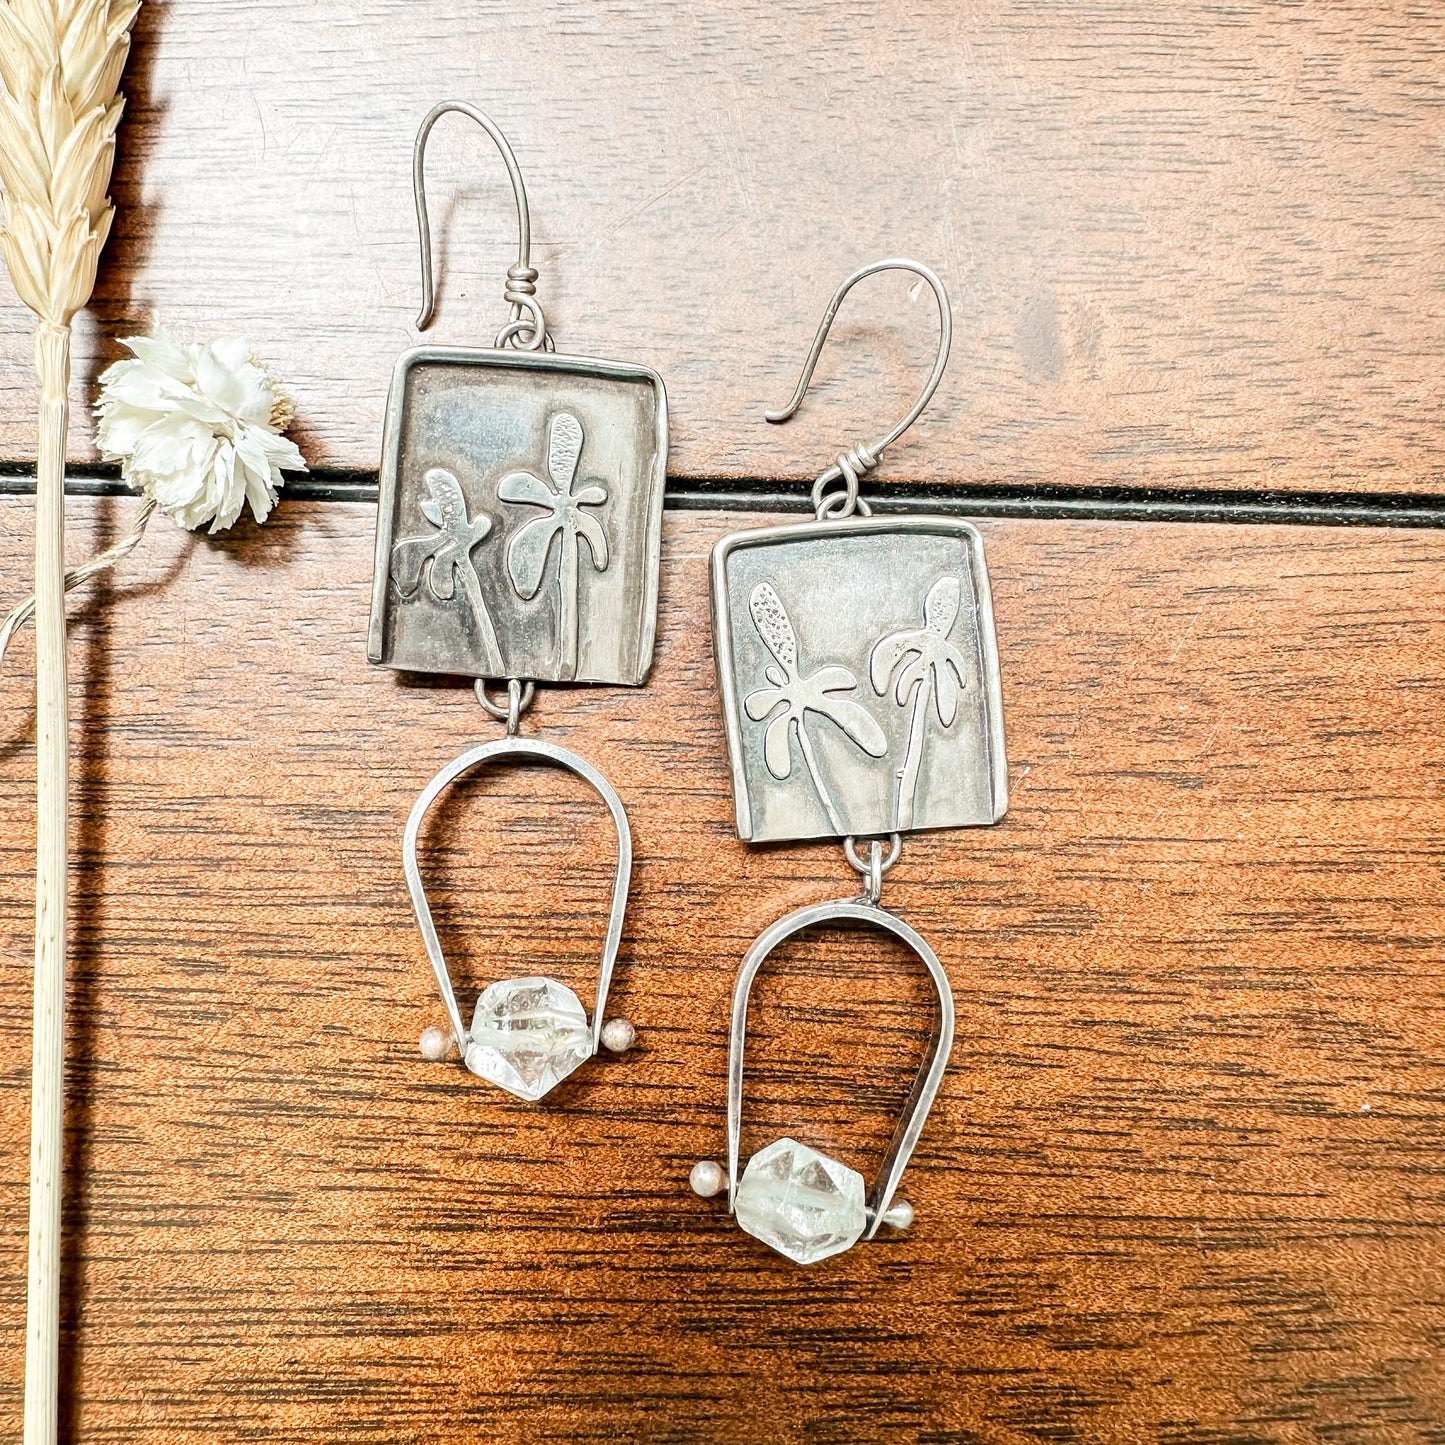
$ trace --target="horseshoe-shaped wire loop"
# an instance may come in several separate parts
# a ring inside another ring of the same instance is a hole
[[[863,1237],[872,1240],[883,1221],[939,1089],[952,1047],[955,1016],[951,987],[941,963],[928,943],[909,925],[885,910],[853,898],[808,906],[780,918],[756,939],[743,961],[734,990],[729,1059],[728,1102],[728,1208],[733,1212],[739,1179],[747,1011],[751,987],[764,962],[781,943],[809,928],[832,922],[852,922],[880,929],[901,939],[923,961],[935,989],[938,1003],[932,1033],[915,1081],[867,1198],[868,1226]]]
[[[529,759],[565,768],[588,783],[607,806],[617,830],[618,858],[599,973],[592,1022],[592,1050],[595,1055],[599,1046],[606,1002],[622,932],[630,882],[632,845],[630,829],[622,802],[608,781],[596,768],[575,753],[545,741],[511,736],[489,742],[460,755],[437,773],[418,798],[411,811],[403,838],[403,861],[407,883],[425,946],[460,1050],[464,1051],[468,1030],[464,1024],[430,910],[416,856],[417,842],[422,821],[436,799],[451,783],[465,773],[500,760]]]

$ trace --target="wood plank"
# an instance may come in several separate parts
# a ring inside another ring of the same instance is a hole
[[[740,952],[782,911],[853,888],[838,852],[825,845],[750,850],[735,842],[705,614],[705,552],[740,516],[668,513],[659,661],[644,690],[547,693],[527,727],[580,749],[611,777],[628,804],[640,857],[615,1001],[639,1026],[638,1052],[588,1069],[539,1109],[416,1056],[418,1032],[441,1014],[399,873],[399,832],[432,769],[496,728],[461,688],[411,686],[364,663],[372,509],[287,504],[269,527],[212,540],[158,528],[107,596],[75,604],[76,807],[67,1264],[67,1438],[79,1440],[990,1441],[1178,1442],[1438,1439],[1445,1403],[1439,1340],[1445,1325],[1445,901],[1445,618],[1438,533],[1053,523],[986,523],[1010,734],[1012,809],[998,828],[910,839],[885,897],[939,947],[960,1006],[957,1058],[904,1186],[919,1215],[911,1232],[804,1272],[770,1254],[685,1190],[687,1169],[722,1150],[727,1005]],[[919,1051],[921,983],[889,947],[829,934],[788,951],[759,984],[747,1148],[789,1130],[861,1168],[877,1157]],[[588,987],[609,867],[596,808],[551,774],[505,774],[446,803],[426,839],[439,919],[465,985],[540,967]],[[32,762],[29,642],[19,642],[0,697],[0,1431],[17,1429],[22,1329]],[[77,500],[77,553],[116,531],[126,503]],[[0,518],[21,539],[30,504],[10,497]],[[0,595],[20,589],[25,564],[4,556]]]
[[[418,283],[409,176],[412,136],[428,106],[453,94],[489,107],[514,141],[531,192],[542,298],[563,348],[649,362],[666,376],[675,409],[673,468],[679,478],[812,477],[843,447],[879,434],[915,391],[932,352],[931,298],[882,279],[851,305],[822,369],[826,391],[786,430],[764,426],[760,412],[786,397],[827,295],[862,260],[908,252],[936,265],[951,287],[958,322],[953,364],[925,425],[891,457],[879,480],[1438,492],[1445,484],[1439,357],[1445,337],[1440,266],[1445,10],[1362,0],[1316,7],[993,0],[840,7],[828,0],[739,0],[704,8],[556,0],[378,0],[342,7],[269,0],[208,0],[204,7],[148,4],[141,17],[115,194],[121,208],[94,312],[81,339],[76,406],[89,401],[97,369],[154,314],[188,339],[242,333],[297,394],[303,449],[315,466],[374,468],[390,366],[413,339]],[[514,243],[504,176],[487,140],[454,120],[439,133],[432,174],[445,255],[439,341],[485,344],[501,322],[500,283]],[[0,282],[0,460],[33,457],[27,316]]]

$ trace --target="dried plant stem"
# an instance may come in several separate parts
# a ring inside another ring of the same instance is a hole
[[[78,566],[67,570],[64,575],[64,591],[68,593],[128,556],[136,547],[158,505],[154,498],[146,498],[134,515],[130,526],[118,541]],[[0,626],[0,663],[2,663],[14,634],[34,614],[36,600],[33,594],[13,609]]]
[[[64,473],[67,441],[70,322],[91,297],[100,253],[114,216],[108,190],[123,99],[118,92],[139,0],[0,0],[0,180],[6,205],[0,247],[16,291],[37,317],[35,351],[39,390],[35,594],[37,705],[37,868],[32,1095],[31,1199],[24,1420],[24,1445],[53,1445],[57,1438],[60,1232],[67,859],[67,770],[68,730],[64,558]]]
[[[50,1445],[57,1439],[63,1070],[66,921],[67,915],[68,711],[64,581],[64,476],[68,415],[70,328],[41,321],[36,331],[35,356],[40,389],[35,550],[35,593],[37,720],[37,847],[29,1244],[24,1445]]]

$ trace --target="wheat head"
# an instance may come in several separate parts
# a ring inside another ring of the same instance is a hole
[[[113,211],[108,191],[123,100],[117,93],[140,0],[0,0],[0,183],[3,187],[6,217],[0,243],[16,292],[44,323],[63,328],[92,295],[99,256],[109,232]]]

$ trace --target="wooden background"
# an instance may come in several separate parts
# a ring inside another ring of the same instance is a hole
[[[1013,799],[998,828],[910,839],[885,897],[939,947],[960,1009],[956,1060],[905,1181],[915,1228],[804,1272],[762,1248],[685,1188],[690,1164],[723,1150],[727,1002],[740,953],[782,911],[854,889],[830,846],[747,849],[735,841],[704,602],[707,548],[757,512],[668,510],[657,667],[646,689],[547,692],[527,726],[584,751],[616,782],[640,858],[614,997],[641,1040],[530,1107],[416,1055],[419,1030],[442,1016],[400,876],[400,827],[424,780],[465,745],[496,733],[463,687],[411,685],[364,663],[374,507],[293,491],[270,524],[210,540],[159,524],[113,582],[73,603],[75,800],[64,1371],[68,1441],[926,1442],[930,1445],[1442,1445],[1445,1428],[1445,531],[1268,526],[1090,520],[985,522],[1004,683]],[[786,394],[828,291],[858,261],[905,250],[939,266],[955,297],[955,359],[934,406],[869,483],[1114,487],[1166,501],[1184,489],[1440,495],[1442,12],[1378,2],[1308,7],[732,4],[151,2],[143,13],[117,198],[122,208],[75,388],[155,313],[186,338],[243,331],[296,393],[301,443],[326,487],[374,470],[386,376],[411,333],[417,279],[407,169],[416,118],[448,93],[487,104],[513,137],[532,191],[542,298],[563,346],[657,364],[672,393],[676,498],[715,482],[763,496],[888,422],[932,354],[931,300],[883,279],[851,305],[809,407],[785,430],[757,418]],[[610,869],[597,805],[560,776],[524,770],[456,790],[424,838],[437,915],[464,987],[539,968],[589,991]],[[866,1171],[883,1147],[919,1054],[924,983],[887,941],[840,933],[790,946],[758,984],[745,1148],[790,1131]],[[18,1429],[22,1353],[33,823],[33,659],[26,633],[0,674],[0,1428]],[[499,164],[458,120],[437,133],[433,198],[445,238],[439,341],[489,339],[512,241]],[[0,290],[0,460],[18,479],[0,503],[0,600],[27,589],[32,506],[20,478],[33,451],[26,314]],[[118,534],[132,501],[73,499],[75,559]]]
[[[85,353],[102,361],[154,315],[187,336],[240,331],[294,388],[311,463],[372,469],[392,359],[413,339],[419,283],[409,164],[417,122],[436,99],[454,95],[488,107],[514,143],[531,194],[541,298],[563,349],[648,361],[666,376],[675,408],[673,465],[678,477],[812,477],[842,446],[886,427],[932,352],[932,298],[881,280],[853,302],[823,369],[838,391],[780,432],[759,415],[785,398],[828,294],[861,261],[904,252],[933,263],[950,285],[958,324],[953,364],[921,436],[889,464],[892,480],[1445,491],[1439,340],[1445,325],[1440,228],[1445,176],[1445,6],[1341,0],[1326,5],[1248,4],[917,0],[735,0],[699,7],[630,0],[149,0],[141,15],[115,194],[120,209]],[[505,172],[486,137],[454,118],[435,135],[433,204],[446,232],[438,340],[485,344],[502,321],[501,284],[516,243]],[[27,314],[0,311],[0,455],[30,455]]]
[[[588,753],[619,786],[633,821],[639,864],[613,1006],[638,1024],[639,1051],[589,1068],[537,1109],[416,1056],[416,1035],[442,1016],[400,876],[399,832],[416,791],[442,761],[495,730],[464,688],[413,688],[363,663],[373,509],[292,502],[268,525],[213,542],[158,529],[115,593],[80,612],[74,644],[78,740],[67,1380],[73,1439],[964,1441],[1440,1440],[1445,1320],[1445,1013],[1440,876],[1445,849],[1445,615],[1442,534],[1067,523],[987,524],[1010,736],[1013,807],[999,827],[911,839],[886,897],[940,947],[960,1006],[956,1061],[904,1185],[920,1216],[912,1232],[804,1272],[757,1245],[685,1188],[691,1162],[722,1150],[727,1000],[740,953],[783,910],[853,889],[839,852],[822,845],[750,850],[735,841],[703,603],[707,544],[749,515],[669,512],[656,684],[643,690],[547,694],[533,726]],[[878,1155],[920,1052],[924,983],[896,949],[840,934],[792,950],[760,981],[747,1148],[791,1130],[860,1167]],[[606,895],[605,821],[580,788],[529,770],[443,804],[427,839],[442,929],[467,986],[537,967],[588,988]],[[3,1020],[4,1418],[14,1422],[22,1316],[30,863],[28,657],[6,670]],[[78,504],[78,550],[131,503]]]

